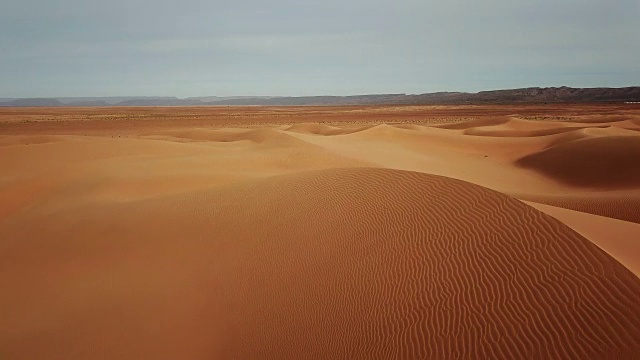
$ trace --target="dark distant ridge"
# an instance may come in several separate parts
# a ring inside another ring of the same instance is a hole
[[[232,99],[206,103],[209,105],[265,105],[282,106],[289,105],[293,106],[304,105],[359,105],[382,104],[395,104],[402,103],[402,100],[409,96],[405,94],[381,94],[379,95],[365,95],[343,96],[319,96],[297,97],[256,98]]]
[[[180,106],[201,105],[200,101],[192,101],[187,99],[169,98],[164,98],[162,99],[132,99],[123,101],[114,105],[119,106]]]
[[[11,101],[0,103],[0,106],[25,107],[51,107],[64,106],[64,104],[58,100],[53,98],[32,98],[30,99],[16,99]]]
[[[130,100],[163,100],[178,99],[174,97],[64,97],[62,98],[56,98],[66,106],[110,106],[114,105]]]
[[[218,97],[214,96],[194,97],[183,99],[172,97],[103,97],[28,99],[5,99],[0,102],[0,106],[7,107],[28,107],[45,106],[49,107],[70,106],[188,106],[257,105],[280,106],[319,105],[392,105],[481,104],[536,103],[569,103],[640,102],[640,87],[608,88],[533,87],[531,88],[485,91],[476,93],[454,92],[440,92],[415,95],[401,94],[390,94],[339,96],[272,97]]]
[[[178,100],[174,97],[61,97],[59,98],[31,98],[9,99],[0,99],[0,106],[13,106],[17,107],[32,106],[85,106],[89,107],[94,106],[115,106],[131,100],[142,101],[163,101]]]
[[[63,106],[82,107],[99,107],[110,106],[112,105],[103,100],[77,100],[79,101],[74,101],[66,103],[63,103]]]

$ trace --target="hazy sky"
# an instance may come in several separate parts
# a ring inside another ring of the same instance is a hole
[[[640,86],[640,1],[636,0],[419,0],[323,0],[319,1],[289,0],[257,1],[149,0],[13,0],[0,3],[0,97],[155,95],[187,97],[205,95],[300,95],[384,93],[419,93],[447,90],[473,91],[528,86]]]

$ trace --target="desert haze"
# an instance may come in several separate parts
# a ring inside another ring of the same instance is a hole
[[[369,359],[376,358],[419,359],[481,358],[486,359],[597,359],[632,358],[640,353],[640,104],[509,105],[288,107],[91,107],[0,108],[0,359]]]

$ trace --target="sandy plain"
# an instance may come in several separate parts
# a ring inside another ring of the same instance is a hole
[[[640,350],[640,105],[560,105],[307,107],[0,108],[0,294],[0,359],[136,359],[399,358],[403,359],[504,358],[633,358]]]

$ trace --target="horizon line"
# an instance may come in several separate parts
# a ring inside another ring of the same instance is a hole
[[[0,99],[5,100],[40,99],[51,99],[82,98],[88,99],[91,98],[168,98],[182,100],[200,98],[216,98],[227,99],[234,98],[238,99],[243,98],[247,99],[264,98],[299,98],[322,97],[335,97],[380,96],[413,96],[448,93],[455,94],[477,94],[487,92],[534,89],[560,89],[564,88],[569,89],[617,89],[638,88],[640,85],[620,86],[613,87],[609,86],[600,86],[578,87],[560,85],[558,86],[537,86],[506,88],[498,88],[475,91],[462,91],[448,90],[414,93],[405,93],[401,92],[387,93],[358,93],[346,95],[325,94],[307,95],[202,95],[181,97],[173,95],[109,95],[71,96],[67,95],[63,96],[44,96],[22,97],[0,97]]]

